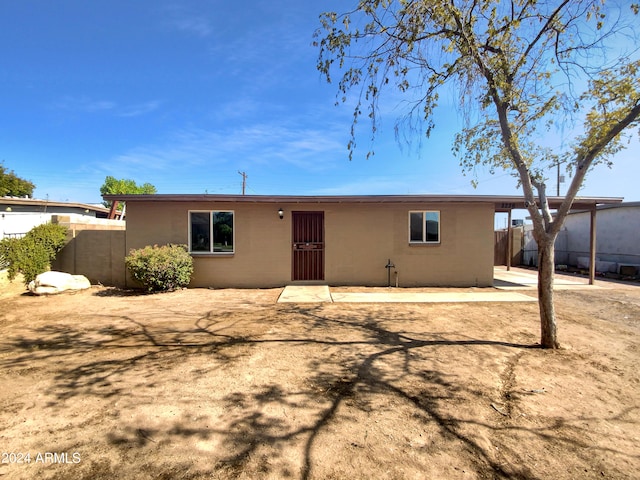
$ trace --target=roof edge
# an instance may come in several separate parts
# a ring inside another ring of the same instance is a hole
[[[106,200],[137,201],[233,201],[255,203],[269,203],[281,201],[292,202],[333,202],[391,202],[422,201],[426,200],[433,201],[483,201],[488,202],[508,200],[524,200],[523,196],[515,195],[460,195],[438,194],[392,195],[261,195],[205,194],[111,194],[102,196]],[[619,203],[623,201],[623,197],[580,197],[575,200],[584,201],[596,201],[600,203]],[[548,197],[549,201],[565,200],[561,197]]]
[[[498,211],[508,211],[514,209],[524,209],[524,196],[502,195],[433,195],[429,194],[415,195],[338,195],[332,196],[276,195],[237,195],[215,194],[165,194],[121,195],[103,195],[104,200],[131,202],[207,202],[250,203],[389,203],[494,203]],[[573,203],[573,208],[585,208],[596,205],[621,203],[624,199],[620,197],[576,197]],[[556,208],[561,204],[565,197],[548,197],[548,201],[551,208]]]
[[[0,204],[15,205],[22,205],[26,206],[30,205],[37,206],[63,207],[87,209],[98,212],[109,213],[109,208],[84,203],[72,202],[63,202],[29,198],[17,197],[8,197],[0,197]]]

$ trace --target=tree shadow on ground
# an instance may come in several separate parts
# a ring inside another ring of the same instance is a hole
[[[97,297],[125,297],[144,296],[153,294],[141,289],[130,289],[115,287],[107,287],[103,288],[100,288],[91,293]]]
[[[205,415],[196,421],[198,407],[186,402],[181,417],[151,424],[142,418],[131,420],[106,433],[107,444],[127,452],[149,448],[164,448],[180,440],[215,442],[221,447],[209,472],[228,476],[276,474],[284,478],[310,479],[314,476],[322,460],[314,455],[334,426],[355,421],[350,417],[361,411],[370,414],[392,408],[388,399],[398,408],[411,413],[411,424],[430,429],[459,450],[480,476],[522,479],[540,478],[527,464],[522,453],[511,447],[500,457],[479,440],[473,431],[486,431],[497,435],[513,432],[550,439],[575,449],[594,449],[562,424],[548,424],[526,428],[511,420],[509,403],[518,396],[503,389],[495,393],[507,413],[479,419],[463,415],[464,405],[491,404],[486,391],[471,380],[452,375],[439,360],[442,349],[456,349],[464,362],[489,362],[495,357],[505,358],[508,372],[526,352],[538,350],[537,344],[468,337],[458,332],[417,331],[415,319],[384,308],[358,315],[348,310],[318,306],[260,306],[252,310],[228,308],[207,312],[188,322],[168,322],[176,312],[164,311],[142,318],[126,315],[99,315],[90,326],[52,325],[32,329],[31,334],[13,337],[0,346],[0,367],[11,370],[31,367],[34,363],[51,365],[52,379],[46,394],[51,398],[48,408],[72,398],[92,396],[107,400],[132,396],[131,405],[144,401],[151,409],[159,399],[152,396],[165,379],[180,382],[180,369],[197,358],[201,366],[190,372],[194,383],[213,374],[208,362],[220,368],[239,366],[250,360],[253,348],[269,346],[268,355],[285,348],[294,349],[322,348],[310,357],[300,353],[300,363],[290,365],[298,378],[286,389],[275,379],[258,385],[244,384],[240,388],[203,400],[225,413],[216,419]],[[352,438],[347,446],[359,450],[366,444],[366,440]],[[297,465],[287,457],[290,449],[296,450],[301,460]],[[246,322],[256,325],[255,333],[241,327]],[[302,421],[294,419],[298,412],[307,414]],[[172,396],[164,402],[182,402]]]

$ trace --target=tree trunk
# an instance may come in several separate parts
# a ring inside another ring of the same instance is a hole
[[[541,346],[544,348],[559,348],[559,344],[557,340],[553,285],[555,264],[554,253],[555,235],[551,238],[547,237],[538,242],[538,296],[541,326]]]

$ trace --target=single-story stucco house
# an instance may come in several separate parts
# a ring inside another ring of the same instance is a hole
[[[386,286],[389,282],[401,286],[491,286],[493,282],[494,236],[494,214],[524,207],[523,197],[503,196],[414,195],[382,196],[257,196],[190,194],[159,194],[155,195],[105,195],[106,200],[127,202],[126,252],[149,245],[186,244],[194,259],[194,270],[191,287],[276,287],[298,282],[320,282],[332,285]],[[618,202],[622,199],[582,198],[575,201],[576,208],[589,209],[598,204]],[[550,198],[551,206],[559,204],[562,198]]]
[[[65,215],[83,219],[92,218],[107,218],[110,209],[100,206],[71,202],[60,202],[24,197],[0,197],[0,239],[8,237],[20,237],[25,235],[29,230],[38,225],[52,221],[52,217],[56,215]]]

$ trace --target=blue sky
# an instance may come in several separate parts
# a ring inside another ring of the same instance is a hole
[[[247,0],[242,2],[162,0],[111,1],[23,0],[0,2],[0,162],[37,185],[35,197],[61,201],[100,203],[99,189],[107,175],[155,184],[159,193],[240,193],[242,180],[238,170],[247,172],[247,194],[518,194],[515,180],[503,173],[478,172],[479,187],[474,189],[451,153],[451,141],[459,126],[454,107],[446,104],[437,112],[435,133],[418,148],[401,147],[394,138],[393,125],[402,112],[395,95],[384,104],[381,130],[373,146],[377,155],[367,160],[370,132],[364,121],[358,137],[359,147],[352,161],[348,159],[347,145],[352,111],[348,105],[335,106],[336,85],[328,85],[315,69],[318,50],[311,45],[321,11],[346,9],[347,1]],[[613,170],[601,166],[588,177],[582,195],[623,196],[629,201],[639,201],[640,149],[636,136],[628,149],[617,156]],[[548,188],[556,191],[553,179]]]

